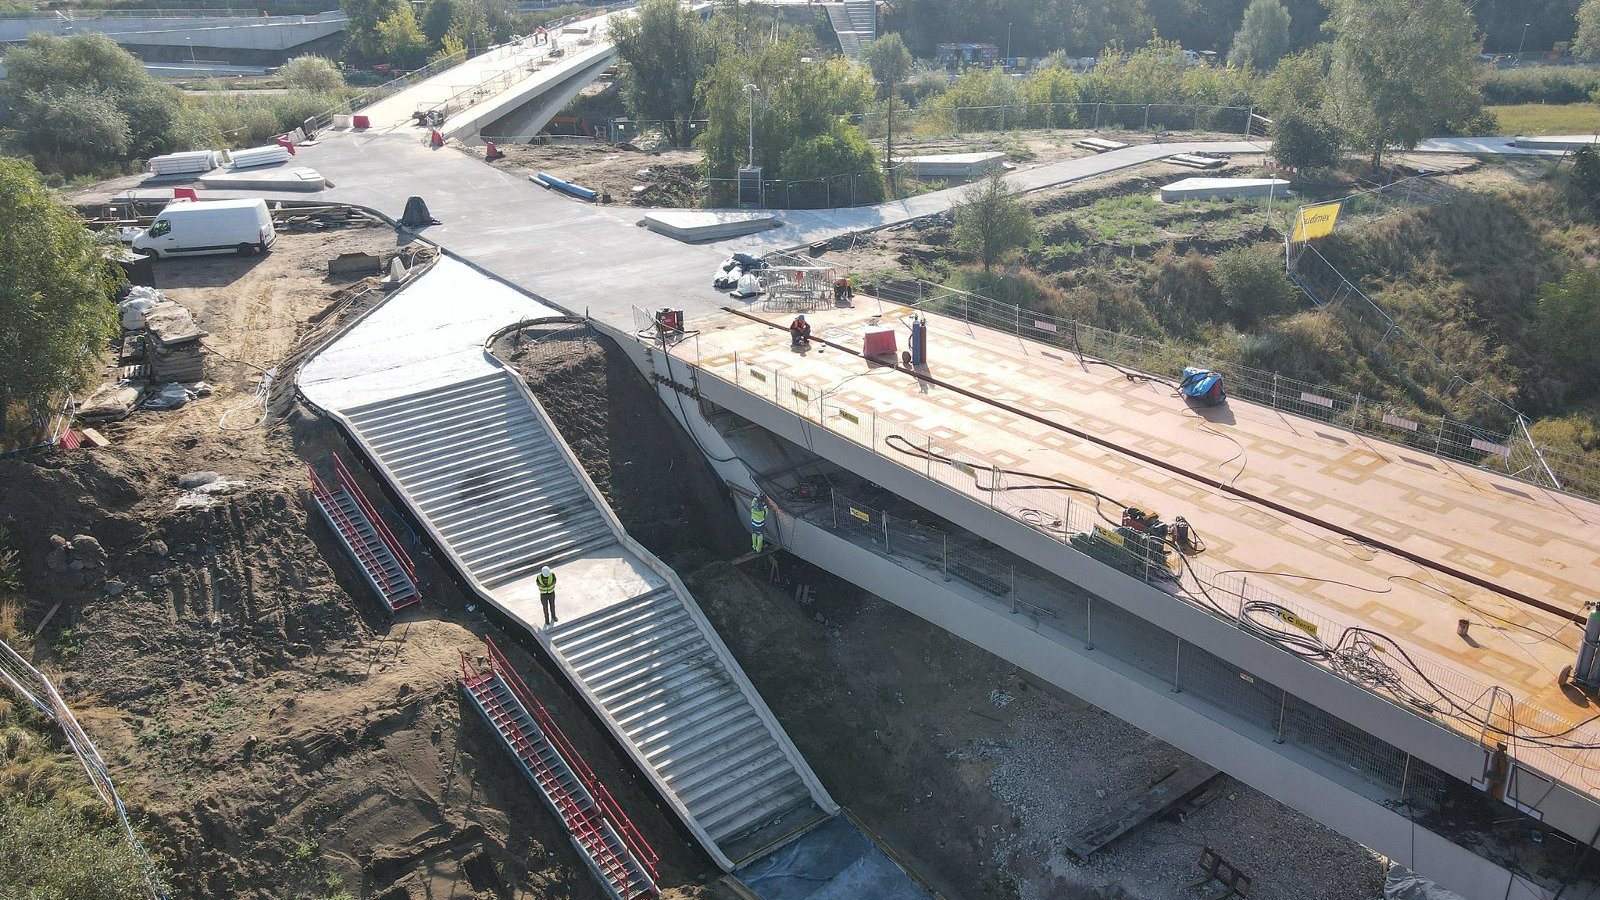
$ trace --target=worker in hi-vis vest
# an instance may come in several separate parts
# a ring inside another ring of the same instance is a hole
[[[546,627],[558,621],[555,610],[556,577],[549,566],[543,566],[535,579],[539,594]]]
[[[749,514],[752,531],[751,539],[753,552],[758,553],[762,552],[764,544],[764,527],[768,513],[768,506],[763,496],[758,492],[751,501]]]

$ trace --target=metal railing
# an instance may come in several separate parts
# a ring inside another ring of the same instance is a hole
[[[1187,560],[1180,573],[1160,572],[1116,549],[1116,519],[1100,510],[1101,503],[1037,488],[1037,482],[1010,476],[958,443],[880,415],[876,410],[840,402],[828,388],[792,377],[764,361],[753,361],[698,336],[677,353],[698,368],[698,377],[715,379],[752,394],[935,483],[1151,584],[1198,611],[1259,639],[1263,626],[1252,611],[1275,606],[1289,615],[1277,626],[1288,622],[1332,648],[1357,622],[1337,620],[1271,593],[1244,573],[1214,569],[1204,560]],[[1451,732],[1492,746],[1492,733],[1479,720],[1505,722],[1530,734],[1568,734],[1568,739],[1600,744],[1600,729],[1594,722],[1579,722],[1524,701],[1428,657],[1416,656],[1416,670],[1388,665],[1380,653],[1368,653],[1357,660],[1336,656],[1310,663]],[[1582,753],[1517,741],[1517,762],[1535,773],[1567,772],[1572,768],[1600,771],[1600,763]],[[1013,318],[1012,328],[1024,327]]]
[[[1186,103],[1088,102],[1060,103],[1016,103],[981,106],[951,107],[932,104],[894,111],[893,122],[896,134],[934,136],[993,131],[1062,129],[1220,132],[1244,135],[1261,134],[1252,105],[1213,105]],[[887,110],[872,110],[857,117],[857,121],[872,138],[884,137],[889,123]]]
[[[431,78],[468,58],[468,51],[462,50],[433,61],[420,68],[406,73],[380,85],[360,91],[321,112],[306,119],[304,123],[304,130],[310,134],[327,127],[337,115],[352,114],[409,86]]]
[[[149,894],[158,900],[168,900],[168,893],[155,864],[134,830],[123,802],[112,780],[104,760],[51,681],[5,641],[0,641],[0,679],[60,730],[69,748],[80,762],[99,796],[116,818],[123,835],[140,863]]]
[[[1519,831],[1536,826],[1530,819],[1512,814],[1486,794],[1304,700],[1294,694],[1084,590],[1054,574],[941,520],[930,521],[905,500],[893,504],[905,513],[843,492],[835,485],[830,496],[812,501],[784,500],[779,512],[832,532],[929,581],[959,582],[971,590],[953,592],[1028,619],[1060,640],[1079,642],[1087,652],[1105,655],[1196,698],[1271,735],[1273,743],[1286,743],[1310,752],[1380,788],[1384,804],[1412,820],[1427,823],[1444,810],[1483,809],[1497,826]],[[1536,807],[1545,784],[1513,782],[1506,798],[1521,812]]]
[[[232,8],[181,7],[162,9],[81,9],[54,11],[9,12],[0,15],[0,21],[19,19],[76,21],[105,18],[141,19],[152,18],[184,19],[195,18],[245,18],[257,20],[303,22],[342,21],[347,17],[336,7],[328,10],[325,4],[307,4],[313,6],[324,5],[324,9],[314,12],[295,12],[275,13],[270,7]],[[269,15],[263,16],[264,9]]]

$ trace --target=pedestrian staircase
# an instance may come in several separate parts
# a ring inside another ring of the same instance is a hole
[[[593,503],[536,409],[524,399],[511,375],[498,371],[448,387],[353,409],[345,413],[408,496],[476,581],[490,591],[534,576],[542,565],[554,566],[617,543],[609,522]]]
[[[824,816],[785,747],[781,736],[756,710],[685,602],[669,589],[661,589],[550,629],[545,632],[563,663],[577,675],[693,819],[735,860],[742,839],[782,822],[786,832]]]
[[[359,488],[338,456],[332,457],[333,480],[326,481],[308,466],[314,502],[391,614],[421,600],[413,562]]]
[[[526,776],[533,783],[548,806],[564,824],[572,841],[610,897],[619,900],[658,897],[656,882],[658,857],[560,730],[546,709],[530,692],[493,642],[489,641],[487,667],[480,670],[462,653],[463,689],[479,713],[497,733]]]
[[[840,43],[842,55],[851,59],[858,59],[865,47],[877,37],[877,0],[848,0],[842,3],[831,3],[826,6],[830,21]]]
[[[584,614],[545,630],[526,623],[720,866],[729,870],[761,846],[838,810],[674,573],[628,537],[515,373],[496,366],[493,372],[443,386],[340,411],[351,430],[447,554],[459,563],[483,595],[515,618],[541,565],[556,566],[597,552],[656,577],[637,581],[585,582]]]

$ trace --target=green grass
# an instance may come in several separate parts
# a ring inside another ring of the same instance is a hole
[[[1591,103],[1551,104],[1528,104],[1489,106],[1485,109],[1495,115],[1500,123],[1502,134],[1546,135],[1557,134],[1590,134],[1600,131],[1600,104]]]

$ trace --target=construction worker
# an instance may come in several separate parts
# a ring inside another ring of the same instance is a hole
[[[809,345],[811,333],[811,327],[803,314],[799,314],[792,322],[789,328],[791,335],[791,345],[795,348],[801,348]]]
[[[767,503],[761,494],[757,493],[752,500],[749,513],[752,532],[751,540],[753,552],[758,554],[762,552],[764,545],[764,526],[769,510]]]
[[[536,578],[536,584],[539,594],[546,627],[550,626],[558,621],[555,610],[556,577],[549,566],[543,566]]]

